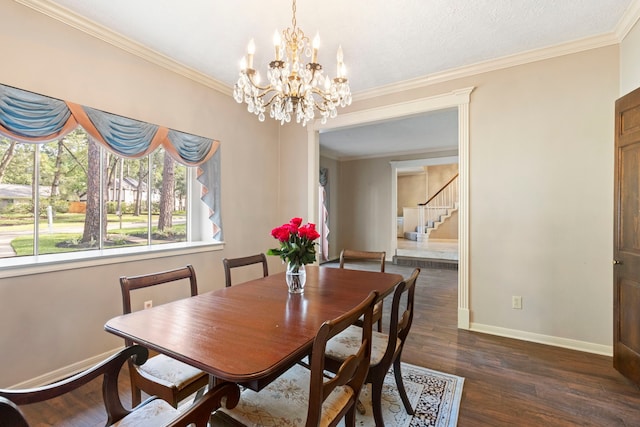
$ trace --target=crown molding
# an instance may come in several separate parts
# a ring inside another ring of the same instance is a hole
[[[94,37],[177,74],[227,95],[231,96],[231,88],[225,84],[192,68],[186,66],[168,57],[93,21],[87,19],[67,9],[48,0],[14,0],[14,1],[61,22]]]
[[[536,49],[525,52],[477,63],[432,74],[359,92],[352,97],[355,102],[405,91],[409,91],[431,85],[480,74],[552,58],[620,43],[615,32],[605,34],[578,40],[550,47]]]
[[[367,160],[379,158],[386,158],[393,157],[395,158],[403,156],[416,155],[424,155],[429,158],[438,158],[444,156],[451,157],[452,153],[457,152],[458,148],[457,146],[441,146],[427,149],[422,149],[392,152],[394,154],[385,153],[360,156],[336,156],[326,155],[326,153],[321,151],[322,156],[342,162],[361,160]]]
[[[478,74],[507,68],[524,64],[620,43],[640,18],[640,0],[633,0],[612,32],[557,45],[507,56],[420,77],[359,92],[353,95],[354,102],[414,89]],[[231,97],[232,88],[224,83],[192,68],[186,66],[164,55],[94,22],[48,0],[13,0],[19,3],[139,57],[189,79],[227,95]]]
[[[612,32],[596,36],[581,39],[549,47],[542,48],[507,56],[424,76],[359,92],[352,97],[355,102],[404,91],[414,90],[418,88],[478,74],[507,68],[528,63],[552,58],[621,43],[628,33],[640,19],[640,0],[633,0]]]
[[[615,30],[615,33],[619,42],[621,42],[627,35],[640,18],[640,0],[633,0],[618,23],[618,24]]]

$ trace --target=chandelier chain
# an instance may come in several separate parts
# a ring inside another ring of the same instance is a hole
[[[292,27],[295,29],[297,25],[296,16],[296,0],[293,0],[292,7]]]

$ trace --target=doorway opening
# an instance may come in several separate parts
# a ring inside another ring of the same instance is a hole
[[[375,123],[396,118],[412,116],[427,112],[453,108],[457,109],[458,125],[458,150],[459,180],[458,189],[459,193],[458,232],[459,259],[458,264],[458,328],[468,329],[470,321],[469,301],[468,264],[469,240],[469,111],[470,95],[474,88],[470,87],[431,97],[343,114],[322,125],[319,119],[308,127],[307,157],[308,161],[308,217],[317,218],[318,208],[319,152],[320,130],[347,128],[368,123]],[[397,227],[395,221],[383,225],[376,231],[387,235],[388,253],[394,253],[397,246]],[[397,207],[392,198],[390,213],[392,218],[397,218]],[[391,174],[393,179],[397,187],[397,174]]]
[[[445,156],[392,162],[392,202],[396,201],[396,210],[397,244],[395,248],[394,264],[453,269],[457,269],[459,257],[458,232],[458,209],[459,203],[457,187],[459,171],[458,164],[458,156]]]

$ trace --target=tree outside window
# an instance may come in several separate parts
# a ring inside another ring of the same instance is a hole
[[[187,167],[176,162],[161,148],[144,157],[133,159],[117,156],[96,142],[80,127],[58,140],[43,144],[31,144],[0,137],[0,257],[27,256],[131,246],[152,245],[186,241]]]

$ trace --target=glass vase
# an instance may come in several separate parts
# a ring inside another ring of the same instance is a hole
[[[296,294],[303,292],[306,279],[306,271],[304,265],[299,265],[294,263],[288,262],[287,266],[286,275],[286,280],[288,287],[289,293]]]

